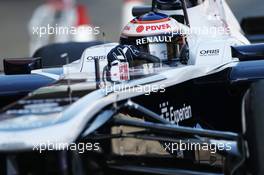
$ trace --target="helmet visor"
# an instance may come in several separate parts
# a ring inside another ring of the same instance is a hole
[[[166,43],[150,43],[148,46],[148,52],[152,55],[156,56],[156,57],[160,58],[161,61],[165,61],[168,60],[167,45]]]
[[[171,61],[179,59],[181,51],[185,42],[183,37],[179,35],[180,36],[172,37],[170,38],[169,42],[163,42],[165,41],[159,42],[150,42],[146,44],[138,45],[137,46],[141,51],[149,53],[159,58],[162,62]],[[147,38],[148,40],[148,37]]]

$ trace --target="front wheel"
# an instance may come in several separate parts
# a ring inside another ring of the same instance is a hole
[[[252,84],[252,85],[245,95],[243,102],[243,115],[242,119],[243,127],[243,131],[245,135],[245,138],[248,149],[247,160],[248,160],[246,165],[249,170],[250,174],[259,175],[263,175],[264,173],[264,82],[263,80],[258,82]]]

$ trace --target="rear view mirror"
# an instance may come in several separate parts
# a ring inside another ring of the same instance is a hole
[[[241,26],[246,35],[250,41],[255,42],[263,42],[264,40],[264,17],[251,17],[247,18],[244,18],[241,23]]]
[[[4,59],[3,63],[4,65],[4,72],[6,75],[23,74],[30,74],[31,72],[31,70],[37,69],[41,69],[42,67],[42,62],[41,58],[18,58],[14,59],[14,58],[12,59]]]

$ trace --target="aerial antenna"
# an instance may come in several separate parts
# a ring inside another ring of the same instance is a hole
[[[107,54],[108,54],[105,46],[106,42],[105,32],[102,32],[103,45],[104,49],[104,54],[107,58]],[[107,76],[105,75],[106,73],[106,68],[107,70],[106,65],[103,70],[103,74],[102,75],[103,77],[102,77],[105,87],[106,85],[106,80],[105,82],[106,77],[103,76]]]
[[[156,1],[157,0],[153,0],[152,3],[152,10],[150,10],[154,12],[155,11]]]
[[[107,55],[106,46],[105,48],[106,41],[105,32],[102,32],[103,41],[104,47],[104,54]]]
[[[63,57],[66,61],[66,75],[68,76],[67,81],[67,91],[69,99],[70,105],[72,102],[72,91],[70,85],[71,84],[70,77],[69,62],[70,62],[69,59],[68,53],[63,53],[61,56],[62,59]]]
[[[101,82],[100,69],[100,65],[99,60],[100,62],[99,58],[95,58],[94,60],[95,64],[95,77],[96,85],[96,89],[99,89],[101,86]],[[105,44],[104,46],[105,42],[105,33],[103,32],[102,31],[103,43],[105,55],[107,54],[106,51]],[[103,72],[103,77],[104,75],[104,70]]]
[[[181,0],[183,12],[185,17],[186,24],[189,28],[190,26],[190,24],[187,10],[186,1],[185,0]]]
[[[95,73],[96,85],[96,89],[99,89],[100,87],[101,82],[99,81],[101,81],[100,76],[100,72],[99,59],[97,58],[94,59],[95,63]]]

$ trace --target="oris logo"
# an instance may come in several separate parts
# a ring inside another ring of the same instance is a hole
[[[211,50],[201,50],[200,52],[200,56],[215,56],[219,55],[220,51],[219,49],[215,49]]]
[[[108,58],[105,56],[89,56],[88,55],[87,60],[90,61],[97,59],[100,60],[104,60]]]
[[[143,25],[139,25],[136,29],[137,33],[139,33],[143,32],[144,28],[144,26]]]

